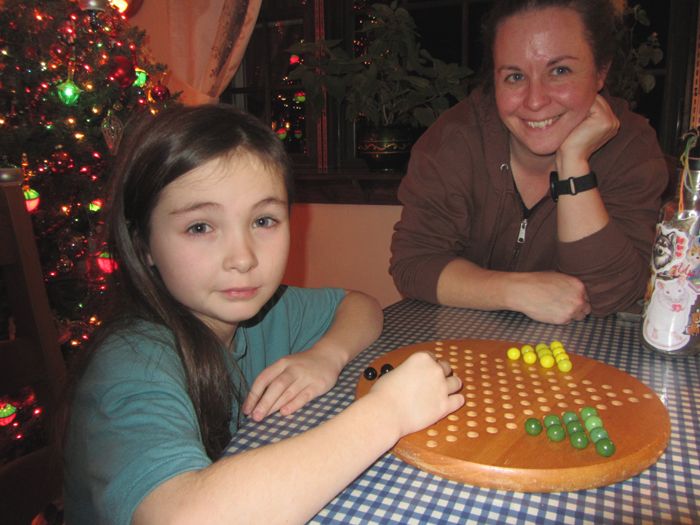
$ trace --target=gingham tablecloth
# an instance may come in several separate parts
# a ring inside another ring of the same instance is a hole
[[[246,422],[234,437],[228,450],[229,454],[281,440],[309,429],[338,413],[352,402],[357,379],[369,362],[382,354],[399,347],[423,341],[462,338],[501,339],[520,341],[562,340],[577,353],[605,362],[632,375],[655,391],[670,412],[671,436],[668,447],[657,463],[639,475],[626,481],[602,488],[562,493],[524,493],[480,488],[446,480],[418,469],[387,453],[320,511],[311,523],[371,524],[422,524],[426,523],[489,524],[553,523],[564,524],[587,523],[681,524],[700,523],[700,357],[671,358],[650,352],[641,346],[638,334],[639,324],[611,316],[601,319],[592,318],[565,326],[541,324],[514,312],[487,312],[443,307],[405,299],[385,309],[385,329],[380,339],[346,367],[335,388],[290,417],[271,416],[261,423]]]

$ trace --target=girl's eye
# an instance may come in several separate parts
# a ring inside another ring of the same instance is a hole
[[[212,231],[212,227],[205,223],[197,223],[190,226],[187,230],[188,233],[197,234],[203,234]]]
[[[255,219],[254,223],[254,227],[259,228],[270,228],[277,224],[277,220],[271,217],[265,216],[267,217],[262,217]]]

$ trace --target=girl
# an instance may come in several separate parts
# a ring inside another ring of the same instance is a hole
[[[290,172],[281,142],[261,122],[228,106],[169,108],[154,118],[145,117],[123,142],[115,169],[108,220],[108,245],[119,267],[115,301],[120,311],[95,338],[89,361],[74,391],[65,444],[65,508],[67,524],[94,524],[304,522],[405,434],[421,429],[460,407],[459,379],[449,374],[449,367],[425,354],[417,355],[378,381],[372,391],[335,418],[306,433],[269,446],[228,457],[221,456],[242,414],[258,421],[276,411],[286,416],[332,387],[344,365],[379,335],[383,319],[376,301],[363,294],[333,289],[306,290],[280,286],[289,247]]]

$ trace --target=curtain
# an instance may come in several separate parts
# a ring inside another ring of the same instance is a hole
[[[142,8],[129,22],[145,30],[148,37],[147,44],[157,61],[167,64],[169,75],[164,82],[172,92],[182,91],[180,99],[185,104],[215,102],[233,77],[242,60],[260,10],[261,0],[199,0],[195,2],[179,0],[145,0]]]

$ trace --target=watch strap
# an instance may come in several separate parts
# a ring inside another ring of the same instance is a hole
[[[554,171],[550,173],[550,187],[552,199],[556,202],[560,195],[575,195],[579,193],[584,192],[597,187],[597,178],[595,172],[592,171],[585,175],[577,177],[571,177],[564,180],[558,180],[558,172]]]

